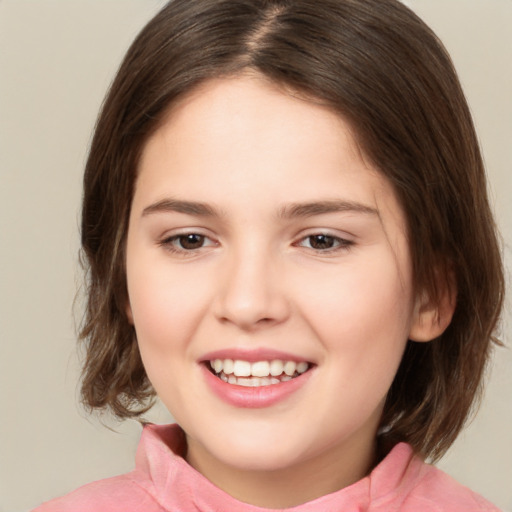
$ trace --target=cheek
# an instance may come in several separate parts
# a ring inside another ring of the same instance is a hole
[[[400,267],[400,271],[393,254],[384,253],[364,261],[358,261],[357,265],[341,269],[329,280],[324,280],[325,286],[318,288],[315,298],[310,297],[311,312],[310,322],[320,334],[321,338],[331,352],[340,353],[340,357],[345,358],[349,353],[353,364],[357,360],[358,366],[378,366],[377,361],[399,360],[408,337],[413,310],[410,280],[402,269],[408,270],[407,266]]]
[[[340,276],[337,282],[330,281],[328,293],[319,293],[314,317],[310,316],[310,322],[324,346],[325,358],[322,362],[326,372],[326,386],[339,391],[333,396],[317,397],[318,406],[329,410],[333,427],[350,423],[347,428],[356,428],[369,417],[380,418],[384,400],[398,369],[407,342],[412,307],[410,290],[400,277],[395,264],[389,265],[363,266],[359,269],[354,268]]]
[[[146,265],[139,259],[136,266],[127,269],[128,279],[128,290],[140,354],[147,374],[153,386],[162,400],[172,412],[171,406],[180,406],[183,402],[183,383],[191,376],[187,374],[188,363],[193,360],[190,347],[198,322],[198,311],[199,297],[198,290],[190,276],[187,282],[183,282],[183,273],[170,273],[165,265],[155,265],[153,261]]]
[[[170,272],[168,267],[160,262],[137,260],[137,265],[130,266],[130,260],[127,265],[128,285],[128,291],[131,309],[138,340],[142,352],[152,351],[161,355],[187,343],[191,337],[194,329],[197,324],[206,291],[194,274],[181,272]]]

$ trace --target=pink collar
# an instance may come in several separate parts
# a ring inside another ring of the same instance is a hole
[[[258,507],[240,502],[215,486],[187,463],[181,455],[185,449],[185,440],[184,433],[178,425],[148,425],[144,428],[136,457],[136,466],[137,480],[165,509],[175,511],[194,511],[209,512],[220,511],[255,512],[277,512],[277,510]],[[419,477],[424,465],[421,460],[413,455],[412,447],[404,443],[397,444],[384,460],[366,477],[350,486],[333,493],[295,507],[284,509],[290,512],[324,512],[328,511],[361,512],[371,509],[386,510],[386,504],[390,504],[390,509],[395,509],[401,500],[400,493]]]

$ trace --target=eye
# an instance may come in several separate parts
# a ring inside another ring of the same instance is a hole
[[[194,233],[190,233],[192,234],[181,235],[174,238],[173,242],[177,243],[180,248],[187,250],[192,250],[197,249],[203,246],[205,240],[205,236]]]
[[[166,238],[160,242],[160,245],[173,252],[189,252],[198,250],[210,246],[216,245],[216,243],[206,236],[199,233],[183,233]]]
[[[331,235],[323,233],[310,235],[300,240],[297,245],[315,250],[316,251],[322,251],[327,252],[339,249],[348,249],[353,243],[351,241]]]

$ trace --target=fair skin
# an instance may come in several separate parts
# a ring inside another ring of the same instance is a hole
[[[347,486],[366,475],[374,463],[376,435],[386,395],[401,359],[408,338],[427,340],[435,337],[444,326],[432,320],[432,312],[415,300],[404,216],[388,181],[366,162],[352,136],[349,126],[329,109],[297,97],[254,75],[206,82],[173,107],[166,120],[149,139],[142,154],[130,218],[127,242],[128,316],[134,325],[145,369],[157,393],[187,434],[187,461],[220,488],[244,502],[275,508],[291,507]],[[272,360],[291,363],[294,377],[243,377],[242,367],[267,374]],[[240,360],[236,376],[229,360]],[[217,375],[208,361],[217,359]]]

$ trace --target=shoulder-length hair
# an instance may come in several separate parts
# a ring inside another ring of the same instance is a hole
[[[417,16],[397,0],[173,0],[156,15],[133,42],[111,86],[98,119],[85,171],[81,235],[84,266],[87,270],[87,305],[81,333],[86,349],[81,398],[89,408],[110,408],[119,418],[138,416],[149,409],[154,395],[139,354],[134,331],[126,316],[125,243],[139,157],[146,142],[176,100],[210,78],[236,76],[246,70],[255,71],[276,83],[325,104],[349,122],[364,154],[392,184],[406,217],[416,291],[436,300],[447,281],[456,283],[457,301],[452,323],[440,337],[426,344],[409,341],[400,367],[387,397],[380,436],[386,447],[403,440],[411,444],[418,454],[435,459],[442,455],[457,436],[478,397],[503,299],[504,279],[495,226],[487,198],[485,172],[470,112],[449,56],[436,36]]]

